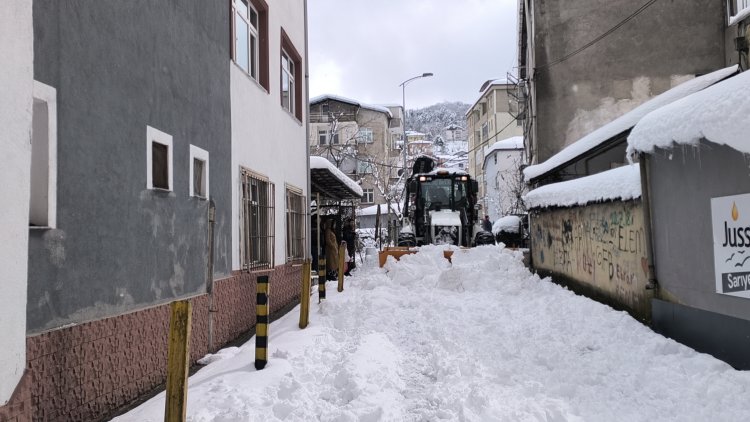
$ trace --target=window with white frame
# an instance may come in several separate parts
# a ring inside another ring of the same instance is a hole
[[[172,136],[150,126],[147,126],[147,189],[152,189],[173,190],[173,151]]]
[[[281,103],[282,107],[294,115],[296,108],[295,99],[295,79],[294,75],[295,71],[295,63],[289,56],[287,52],[282,49],[281,58]]]
[[[268,37],[267,30],[267,6],[264,0],[231,0],[232,15],[231,20],[233,38],[232,49],[232,58],[236,64],[268,90],[268,58],[267,41]]]
[[[735,16],[744,10],[750,8],[750,0],[728,0],[728,6],[729,14],[730,18]]]
[[[324,129],[318,129],[318,144],[321,145],[327,145],[328,141],[328,131]]]
[[[286,243],[287,261],[299,260],[304,258],[305,232],[305,198],[302,194],[302,190],[294,187],[287,186],[286,193]]]
[[[332,146],[333,145],[337,145],[340,143],[339,140],[339,135],[337,132],[333,132],[330,137]]]
[[[209,152],[193,145],[190,145],[190,196],[193,197],[204,198],[204,199],[209,197]]]
[[[363,189],[362,203],[368,204],[374,202],[374,189],[370,188],[366,188],[368,189]]]
[[[272,268],[274,264],[275,230],[275,186],[269,180],[246,169],[242,169],[241,176],[242,202],[242,245],[241,252],[243,269],[251,270],[267,268]]]
[[[300,55],[282,27],[281,32],[281,106],[288,111],[300,121],[302,120],[302,108],[299,106],[302,102],[302,94],[300,81],[302,80],[301,67],[302,60]]]
[[[373,143],[373,132],[371,128],[367,128],[365,127],[359,129],[357,135],[357,142],[360,143]]]
[[[30,195],[29,210],[29,227],[56,228],[57,162],[57,128],[56,89],[40,82],[34,81],[33,86],[33,96],[31,150]]]

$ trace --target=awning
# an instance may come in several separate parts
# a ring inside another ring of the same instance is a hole
[[[327,199],[338,200],[347,200],[360,199],[363,194],[361,187],[355,181],[348,177],[325,158],[317,156],[311,156],[310,161],[311,195],[319,194]]]

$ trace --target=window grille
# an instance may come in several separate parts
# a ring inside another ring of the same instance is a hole
[[[286,193],[286,215],[287,219],[286,242],[287,261],[304,259],[305,231],[305,198],[299,190],[287,188]]]
[[[252,270],[272,267],[274,262],[275,232],[275,189],[274,184],[266,179],[247,170],[242,170],[243,247],[241,252],[243,269]]]

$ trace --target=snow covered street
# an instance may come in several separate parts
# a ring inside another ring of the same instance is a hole
[[[452,265],[442,258],[442,247],[428,246],[398,262],[389,262],[384,270],[370,262],[346,279],[345,291],[339,294],[329,282],[328,299],[318,306],[316,293],[311,299],[310,327],[302,331],[298,327],[299,307],[270,325],[269,362],[263,371],[254,370],[254,338],[241,348],[228,348],[206,359],[212,362],[191,377],[188,398],[188,421],[432,421],[436,420],[497,421],[745,421],[750,413],[746,400],[750,390],[750,375],[652,332],[626,314],[577,295],[531,273],[521,264],[522,254],[491,245],[454,253]],[[163,392],[116,421],[163,421],[164,401]]]

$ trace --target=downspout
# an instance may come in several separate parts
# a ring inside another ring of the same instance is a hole
[[[215,216],[216,212],[215,207],[215,202],[211,199],[209,201],[208,216],[208,256],[207,273],[206,288],[209,298],[208,329],[208,351],[213,353],[214,349],[213,341],[214,337],[213,316],[216,311],[214,307],[213,280],[214,254],[214,242]]]
[[[304,46],[305,50],[304,55],[305,64],[304,68],[305,100],[306,109],[305,110],[305,123],[306,175],[307,200],[305,205],[306,209],[305,234],[305,253],[306,259],[311,260],[312,258],[310,243],[311,237],[311,213],[310,204],[312,199],[311,194],[310,159],[310,148],[309,144],[310,140],[309,95],[309,87],[308,34],[308,23],[307,0],[304,0],[304,29],[305,37]]]
[[[641,152],[639,155],[639,162],[641,186],[641,197],[644,221],[644,228],[646,240],[645,245],[648,264],[648,271],[647,276],[648,280],[645,288],[648,290],[654,290],[654,298],[659,298],[659,286],[655,274],[655,269],[653,239],[653,222],[651,214],[650,195],[650,180],[648,167],[648,154]]]

